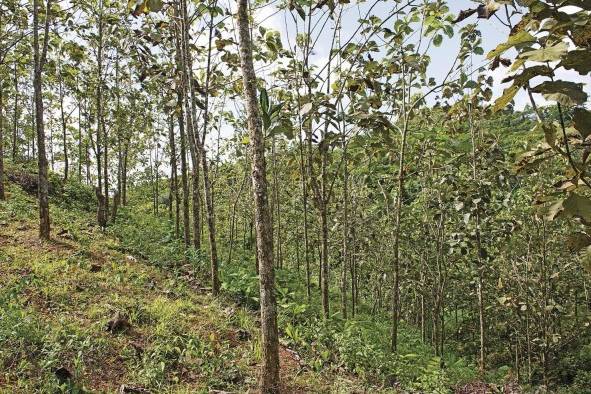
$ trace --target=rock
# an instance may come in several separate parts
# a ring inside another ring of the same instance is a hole
[[[61,237],[61,238],[70,240],[74,240],[74,238],[72,234],[66,229],[63,229],[57,233],[57,236]]]
[[[112,319],[108,321],[105,330],[114,333],[123,331],[131,327],[130,323],[129,322],[126,317],[122,316],[119,312],[116,312]]]
[[[246,341],[250,339],[251,339],[251,335],[248,331],[241,329],[240,328],[237,332],[238,339],[241,341]]]
[[[141,393],[146,394],[150,393],[150,391],[146,389],[141,387],[122,384],[119,389],[119,394],[130,393]]]
[[[72,373],[67,369],[64,367],[59,367],[53,372],[60,383],[61,384],[65,383],[68,381],[73,377]]]

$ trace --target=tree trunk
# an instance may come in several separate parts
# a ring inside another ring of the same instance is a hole
[[[342,229],[343,233],[342,248],[342,256],[341,261],[342,265],[341,270],[341,306],[343,318],[347,320],[347,281],[348,259],[349,223],[348,200],[349,196],[348,183],[347,147],[345,128],[345,124],[343,121],[342,128],[343,126],[342,135],[343,165],[343,192]],[[341,105],[341,113],[343,111]]]
[[[102,90],[103,86],[102,75],[103,47],[103,2],[100,0],[99,5],[98,34],[97,67],[97,76],[98,76],[96,101],[97,109],[97,126],[96,149],[97,170],[98,182],[98,186],[100,193],[104,198],[104,203],[99,203],[97,218],[99,223],[103,228],[108,220],[108,183],[106,179],[102,179],[107,175],[106,163],[107,165],[106,152],[104,152],[104,169],[103,166],[103,147],[104,127],[105,125],[103,117],[103,99]],[[104,144],[105,148],[107,144],[105,140]]]
[[[113,200],[113,205],[112,210],[111,221],[114,223],[116,219],[117,214],[120,203],[120,195],[119,191],[117,191],[114,193]]]
[[[61,74],[61,70],[59,70],[60,76],[59,85],[60,107],[60,114],[62,130],[62,139],[64,159],[64,181],[67,181],[69,173],[68,146],[67,148],[67,125],[64,107],[64,102],[65,96],[62,78]]]
[[[300,130],[299,137],[300,179],[302,193],[303,213],[304,248],[304,253],[306,268],[306,291],[308,302],[311,300],[311,273],[310,269],[309,242],[308,215],[308,196],[304,168],[304,154],[303,156],[304,149],[301,132]]]
[[[43,46],[40,48],[39,37],[39,0],[33,0],[33,34],[34,68],[34,82],[35,118],[37,139],[38,171],[38,181],[39,215],[40,219],[39,234],[40,238],[47,240],[50,238],[50,222],[48,192],[48,164],[46,155],[45,136],[43,113],[44,110],[42,92],[42,82],[43,70],[46,60],[49,38],[50,13],[52,0],[47,0],[45,16],[45,24],[44,31]]]
[[[14,118],[12,142],[12,161],[16,163],[18,151],[18,122],[19,118],[18,113],[18,98],[19,94],[18,89],[18,73],[17,64],[15,61],[14,70],[14,86],[15,90],[14,101]]]
[[[169,127],[169,137],[170,155],[171,177],[171,181],[170,185],[171,193],[170,203],[172,204],[173,198],[175,203],[175,234],[177,238],[180,233],[179,212],[180,214],[179,207],[180,209],[179,201],[180,201],[178,189],[178,177],[177,172],[176,149],[174,131],[174,121],[173,116],[170,116]]]
[[[0,82],[0,200],[5,200],[4,181],[4,162],[3,141],[4,120],[3,113],[4,106],[3,101],[3,90]]]
[[[395,222],[394,245],[393,277],[392,302],[392,310],[391,351],[397,351],[398,329],[400,317],[399,282],[400,248],[401,219],[402,201],[404,190],[404,176],[405,154],[408,130],[408,119],[405,119],[403,127],[399,161],[398,178],[398,184],[395,211]]]
[[[186,248],[189,248],[190,244],[190,228],[189,205],[189,193],[187,161],[186,146],[186,137],[184,125],[183,102],[183,96],[181,90],[178,88],[177,96],[180,110],[178,116],[180,140],[181,173],[181,182],[183,193],[183,236]]]
[[[79,182],[82,182],[82,127],[82,119],[81,121],[82,105],[81,103],[82,101],[80,96],[78,99],[78,160],[77,177]]]
[[[480,230],[480,222],[479,207],[476,208],[475,215],[475,232],[477,252],[477,274],[478,278],[477,283],[477,293],[478,305],[480,346],[479,365],[479,373],[482,378],[486,369],[485,358],[485,312],[483,294],[483,278],[484,264],[482,260],[483,252]],[[473,182],[478,183],[476,147],[476,136],[473,123],[471,107],[468,116],[469,126],[471,135],[472,153],[472,170]]]
[[[253,63],[249,21],[248,0],[239,0],[237,13],[239,36],[239,47],[245,97],[252,155],[252,182],[254,198],[257,241],[257,253],[259,263],[262,347],[262,361],[260,383],[260,389],[262,393],[280,393],[277,317],[276,302],[274,290],[273,237],[273,230],[271,226],[268,198],[266,172],[264,137],[262,132],[256,92],[256,77]]]

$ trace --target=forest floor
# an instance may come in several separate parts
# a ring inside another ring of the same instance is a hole
[[[52,240],[42,243],[37,236],[37,212],[35,196],[9,182],[7,202],[0,203],[0,377],[0,393],[61,392],[143,392],[148,389],[152,392],[190,393],[203,392],[254,392],[256,388],[259,347],[256,314],[222,297],[214,299],[190,273],[181,268],[172,272],[149,263],[143,258],[125,251],[117,237],[102,231],[96,226],[93,212],[52,203]],[[281,356],[283,392],[365,392],[364,386],[351,375],[330,370],[317,372],[303,367],[297,353],[282,345]]]

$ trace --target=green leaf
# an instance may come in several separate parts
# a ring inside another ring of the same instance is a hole
[[[504,90],[503,95],[496,100],[494,105],[493,107],[493,111],[496,112],[500,110],[505,108],[513,99],[514,97],[517,93],[519,89],[519,86],[513,85],[512,86]]]
[[[588,75],[591,71],[591,50],[587,49],[580,50],[575,50],[568,53],[561,61],[560,65],[566,69],[573,69],[582,75]]]
[[[536,40],[534,36],[527,32],[522,30],[518,33],[510,36],[507,42],[500,44],[492,51],[488,53],[487,58],[491,60],[507,51],[510,48],[526,44],[535,42]]]
[[[439,47],[442,43],[443,39],[443,36],[440,34],[436,34],[433,39],[433,43],[435,47]]]
[[[573,110],[573,123],[574,127],[580,134],[584,138],[591,134],[591,112],[583,108],[578,107]]]
[[[266,89],[262,88],[263,89],[260,89],[259,99],[261,110],[262,110],[264,114],[270,115],[269,112],[269,99],[268,94]]]
[[[566,240],[566,244],[568,248],[571,252],[578,252],[583,248],[591,245],[591,236],[585,233],[581,232],[575,232],[575,233],[567,235]]]
[[[162,10],[163,6],[163,1],[161,0],[148,0],[148,7],[151,12],[158,12]]]
[[[290,121],[286,120],[274,126],[269,130],[268,135],[268,136],[272,136],[280,134],[283,134],[286,138],[290,140],[294,138],[294,130],[293,126]]]
[[[544,65],[539,65],[537,66],[529,67],[525,69],[522,73],[510,76],[502,80],[503,83],[513,80],[515,85],[522,86],[526,85],[531,79],[535,77],[540,76],[550,77],[554,75],[553,71],[548,66]]]
[[[591,223],[591,200],[584,196],[572,192],[566,199],[558,201],[549,208],[547,218],[549,220],[554,220],[561,217],[567,218],[572,217],[580,218],[587,223]]]
[[[543,94],[544,98],[561,103],[562,105],[569,106],[575,104],[583,104],[587,99],[587,95],[582,88],[582,84],[566,81],[546,81],[533,88],[531,92]]]
[[[532,131],[537,132],[543,132],[545,139],[549,146],[554,147],[556,146],[556,139],[557,129],[553,123],[545,122],[538,122]]]
[[[525,58],[530,61],[543,62],[554,61],[558,61],[564,56],[568,49],[568,44],[564,42],[562,42],[550,47],[544,47],[539,49],[526,52],[522,53],[521,57]]]

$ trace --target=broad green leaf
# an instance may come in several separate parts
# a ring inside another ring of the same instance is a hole
[[[443,36],[440,34],[436,34],[433,38],[433,43],[435,47],[439,47],[442,44],[443,40]]]
[[[591,71],[591,50],[587,49],[583,49],[581,50],[575,50],[570,52],[565,56],[563,58],[560,65],[566,69],[573,69],[582,75],[588,75]]]
[[[587,99],[587,94],[582,89],[582,84],[566,81],[546,81],[532,88],[532,92],[542,94],[546,99],[558,102],[565,106],[569,106],[575,104],[583,104]]]
[[[269,112],[269,100],[267,90],[263,88],[264,89],[260,89],[259,100],[260,106],[264,114],[270,115]]]
[[[539,133],[543,133],[545,140],[550,147],[556,147],[556,137],[557,131],[556,127],[553,123],[547,122],[539,122],[534,127],[532,131]]]
[[[574,127],[580,134],[584,138],[591,134],[591,112],[583,108],[578,107],[573,110],[573,123]]]
[[[531,79],[540,76],[550,77],[554,75],[553,71],[548,66],[544,65],[540,65],[536,66],[525,68],[522,73],[507,77],[501,82],[508,82],[513,80],[515,85],[522,86],[526,85]]]
[[[162,10],[163,6],[163,1],[161,0],[148,0],[148,7],[151,12],[158,12]]]
[[[535,37],[529,33],[525,31],[521,31],[516,34],[510,36],[507,42],[499,44],[494,50],[488,53],[487,58],[491,60],[507,51],[508,49],[525,44],[532,43],[536,41]]]
[[[588,198],[579,194],[571,193],[566,199],[560,200],[551,206],[548,211],[547,220],[553,220],[562,217],[566,218],[573,217],[579,218],[587,223],[591,223],[591,200]]]
[[[581,232],[575,232],[575,233],[567,235],[566,242],[568,248],[573,252],[577,252],[586,247],[591,245],[591,236],[585,233]]]
[[[558,61],[564,56],[568,49],[568,44],[564,42],[562,42],[550,47],[545,47],[538,49],[522,53],[521,57],[529,61],[543,62],[554,61]]]
[[[504,90],[503,95],[496,100],[494,105],[493,107],[493,111],[496,112],[503,109],[510,103],[517,93],[519,89],[519,86],[513,85],[512,86]]]

